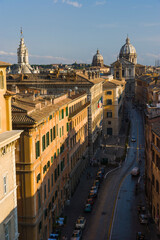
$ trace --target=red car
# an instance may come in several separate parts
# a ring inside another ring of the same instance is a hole
[[[86,203],[89,204],[93,205],[94,203],[94,202],[93,198],[88,198]]]

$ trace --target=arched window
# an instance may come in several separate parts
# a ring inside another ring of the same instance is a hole
[[[4,72],[0,71],[0,89],[4,89],[4,78],[3,73]]]

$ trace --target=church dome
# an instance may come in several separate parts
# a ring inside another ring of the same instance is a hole
[[[122,57],[127,59],[132,62],[136,62],[135,61],[133,58],[133,57],[136,58],[137,56],[135,47],[130,43],[130,40],[127,36],[126,41],[126,43],[124,44],[120,50],[119,57],[119,58],[123,58]]]
[[[103,65],[103,56],[100,54],[98,49],[97,48],[97,53],[93,56],[92,65],[93,66],[98,66],[102,67]]]

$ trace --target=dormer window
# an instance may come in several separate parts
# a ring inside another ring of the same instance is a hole
[[[0,89],[4,89],[4,78],[3,73],[4,72],[0,71]]]

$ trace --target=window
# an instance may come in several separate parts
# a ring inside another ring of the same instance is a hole
[[[56,153],[54,153],[54,159],[56,159]]]
[[[52,119],[52,115],[50,115],[49,118],[50,121]]]
[[[53,174],[52,172],[51,179],[51,185],[53,188]]]
[[[69,123],[66,123],[66,127],[68,133],[69,130]]]
[[[47,171],[47,167],[46,164],[43,168],[43,174]]]
[[[64,109],[62,109],[62,119],[64,119]]]
[[[60,173],[59,165],[59,163],[57,169],[58,167],[58,177]]]
[[[159,195],[159,183],[156,179],[156,191]]]
[[[152,184],[154,187],[155,183],[155,178],[153,174],[152,175]]]
[[[160,139],[158,137],[157,140],[157,146],[160,150]]]
[[[111,123],[111,121],[108,121],[108,125],[112,124]]]
[[[50,129],[50,137],[51,143],[53,140],[53,131],[54,130]]]
[[[107,91],[107,95],[112,95],[112,91]]]
[[[58,136],[58,123],[56,126],[56,136]]]
[[[46,199],[46,183],[44,186],[44,199]]]
[[[40,172],[37,176],[37,184],[40,180]]]
[[[47,168],[51,167],[50,166],[50,161],[48,161],[47,164]]]
[[[10,240],[10,236],[9,231],[10,233],[9,229],[10,221],[5,225],[5,240]]]
[[[64,134],[64,126],[62,126],[62,137]]]
[[[68,116],[68,107],[66,107],[66,116]]]
[[[112,100],[111,99],[107,99],[106,104],[108,105],[112,105]]]
[[[41,194],[39,189],[38,191],[38,209],[42,208],[41,207]]]
[[[107,112],[107,118],[112,118],[112,112]]]
[[[48,194],[50,191],[50,179],[48,179]]]
[[[152,152],[152,161],[155,162],[155,153],[153,149]]]
[[[57,138],[56,137],[55,125],[53,128],[53,139]]]
[[[43,135],[42,140],[42,149],[44,152],[45,148],[45,135]]]
[[[5,176],[3,177],[4,189],[4,194],[8,193],[7,192],[7,176]]]
[[[152,132],[152,142],[155,143],[155,136]]]
[[[59,154],[59,149],[57,149],[57,157]]]
[[[54,170],[55,182],[57,181],[57,169]]]
[[[53,155],[51,158],[51,163],[53,163]]]
[[[46,137],[46,145],[48,148],[49,144],[49,132],[47,132]]]
[[[36,160],[40,155],[40,142],[38,140],[36,143]]]
[[[41,232],[42,226],[42,222],[40,220],[39,227],[39,234]]]

